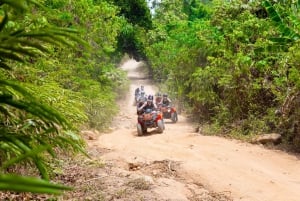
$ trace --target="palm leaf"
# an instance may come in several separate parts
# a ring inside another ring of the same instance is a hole
[[[8,35],[10,36],[15,36],[25,31],[24,29],[20,29],[18,30],[13,32]]]
[[[43,146],[37,147],[33,149],[29,148],[25,143],[21,142],[18,138],[14,136],[15,137],[6,138],[7,142],[11,141],[10,142],[14,145],[14,148],[19,150],[20,155],[9,160],[4,162],[1,168],[2,169],[4,170],[9,167],[13,165],[29,158],[33,158],[37,156],[36,155],[48,149],[48,147],[47,146]]]
[[[8,17],[6,11],[4,14],[4,18],[2,20],[0,24],[0,31],[2,31],[8,21]]]
[[[46,106],[33,101],[29,102],[20,100],[21,101],[17,101],[9,99],[2,99],[2,103],[4,103],[16,108],[27,112],[37,117],[38,117],[47,122],[54,122],[58,124],[60,124],[64,126],[64,123],[66,123],[66,121],[61,115],[50,108]],[[33,105],[33,104],[37,104],[38,105]]]
[[[19,92],[23,96],[29,99],[26,100],[28,101],[20,100],[14,100],[12,95],[6,94],[4,94],[0,95],[0,103],[4,103],[21,110],[23,110],[40,118],[46,121],[47,122],[53,122],[63,126],[64,127],[71,127],[69,123],[57,112],[51,108],[43,104],[41,104],[29,93],[22,87],[16,84],[15,82],[0,80],[0,86],[6,86],[11,88],[15,91]]]
[[[45,42],[48,42],[52,44],[53,44],[53,41],[56,41],[56,44],[62,45],[61,44],[69,46],[73,46],[67,39],[67,38],[72,40],[76,42],[79,42],[84,45],[87,43],[83,41],[73,34],[75,33],[73,32],[69,32],[69,30],[62,29],[60,30],[45,29],[44,31],[39,31],[33,32],[35,31],[30,32],[17,34],[16,37],[27,37],[25,38],[32,37],[38,40]]]
[[[284,44],[289,43],[294,41],[290,38],[284,37],[277,38],[273,37],[274,38],[269,38],[270,41],[277,43]]]
[[[73,143],[75,142],[71,140],[67,137],[63,136],[59,136],[58,138],[60,141],[61,146],[65,146],[67,144],[71,144],[73,145],[73,149],[76,151],[79,151],[87,157],[90,157],[85,151],[82,146],[81,147],[79,143]]]
[[[50,182],[33,177],[29,177],[13,175],[0,175],[0,190],[23,192],[43,193],[54,194],[60,194],[64,191],[67,190],[71,190],[71,188],[57,184],[50,183]]]
[[[12,52],[16,53],[16,55],[20,54],[21,55],[35,57],[37,56],[37,53],[34,51],[35,49],[24,47],[20,47],[9,45],[11,46],[4,46],[2,45],[4,44],[0,45],[0,51],[3,52],[8,52],[6,53]]]
[[[1,4],[6,4],[14,8],[15,9],[19,10],[24,11],[28,9],[28,4],[33,4],[38,6],[39,7],[43,8],[42,4],[41,4],[38,2],[34,0],[1,0]]]
[[[269,16],[272,20],[273,21],[277,23],[281,23],[283,22],[279,14],[275,9],[272,4],[268,1],[263,1],[263,5],[267,11],[269,15]]]
[[[29,47],[38,49],[39,50],[43,52],[49,53],[50,51],[39,43],[38,41],[34,42],[36,41],[30,41],[26,39],[19,39],[18,42],[20,45]]]
[[[7,4],[12,7],[18,10],[27,10],[28,6],[27,8],[27,2],[22,0],[21,1],[9,0],[1,0],[2,5],[3,4]]]
[[[267,11],[270,18],[276,25],[283,37],[291,39],[289,40],[284,40],[287,42],[293,42],[299,39],[300,37],[300,35],[297,33],[292,29],[286,25],[280,16],[280,15],[269,1],[265,0],[262,4],[265,8]]]
[[[7,108],[4,107],[0,105],[0,112],[6,116],[9,116],[10,115],[7,109]]]
[[[15,53],[4,51],[0,49],[0,57],[1,61],[3,59],[8,59],[23,63],[24,63],[24,59],[23,59],[18,55]]]
[[[11,70],[11,68],[5,63],[0,60],[0,68],[7,70]],[[0,59],[1,59],[1,58],[0,57]]]

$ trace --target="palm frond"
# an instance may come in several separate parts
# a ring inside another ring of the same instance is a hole
[[[283,23],[283,22],[279,14],[275,9],[271,3],[267,0],[265,0],[264,2],[263,0],[263,5],[267,11],[269,15],[269,16],[273,22],[279,23]]]
[[[0,23],[0,31],[2,31],[5,25],[8,21],[8,17],[6,11],[4,14],[4,17]]]
[[[24,60],[17,54],[12,52],[2,51],[0,48],[0,59],[3,60],[11,60],[19,62],[24,63]]]
[[[71,190],[71,188],[62,185],[56,184],[51,183],[47,181],[33,177],[29,177],[13,175],[0,175],[0,190],[4,191],[4,190],[20,192],[26,192],[41,193],[56,194],[60,194],[64,191],[67,190]]]
[[[27,10],[28,8],[27,1],[24,1],[20,0],[22,1],[7,0],[2,0],[1,2],[2,4],[6,4],[18,10]]]
[[[36,99],[31,93],[16,80],[6,80],[3,76],[0,80],[0,114],[3,117],[0,126],[0,142],[1,168],[3,172],[7,168],[19,163],[27,163],[34,164],[43,179],[49,180],[49,176],[44,153],[47,152],[54,157],[56,148],[69,149],[85,153],[82,146],[82,141],[69,133],[62,133],[63,130],[73,129],[71,124],[57,111]],[[23,28],[13,31],[6,27],[8,23],[10,15],[3,9],[3,17],[0,22],[0,69],[9,70],[11,64],[26,62],[28,57],[35,58],[51,51],[45,46],[68,46],[74,48],[76,43],[87,44],[78,37],[79,32],[73,29],[48,26],[33,29],[29,28]],[[41,179],[30,177],[11,175],[0,175],[0,191],[4,190],[24,192],[47,193],[58,194],[65,190],[69,190],[71,188],[51,183]],[[0,6],[6,4],[10,8],[18,12],[24,12],[28,11],[31,4],[39,7],[45,9],[37,0],[0,0]]]
[[[10,145],[14,144],[14,149],[18,149],[18,151],[20,154],[16,157],[4,162],[1,168],[3,170],[13,165],[29,158],[32,158],[38,156],[36,155],[48,149],[48,147],[44,146],[40,146],[33,149],[29,147],[24,143],[20,141],[17,137],[12,136],[12,137],[4,139],[7,141],[7,142],[11,142]],[[3,139],[5,138],[1,138]]]
[[[0,68],[4,69],[5,70],[11,70],[11,68],[5,63],[1,61],[1,57],[0,60]]]
[[[47,122],[52,122],[62,126],[66,128],[70,128],[71,126],[63,116],[54,110],[52,108],[40,103],[35,99],[33,95],[27,92],[26,89],[11,81],[8,81],[0,80],[0,86],[5,87],[10,94],[4,94],[0,95],[0,103],[8,105],[18,109],[23,110],[37,117],[38,117]],[[25,100],[19,100],[14,98],[12,94],[13,94],[17,92],[28,99]]]
[[[38,1],[32,0],[16,0],[18,1],[14,0],[1,0],[1,4],[6,4],[12,7],[17,10],[26,11],[28,9],[28,5],[31,4],[33,4],[42,8],[43,7],[42,4],[41,5]]]
[[[270,18],[276,25],[282,36],[282,37],[286,38],[284,40],[286,43],[284,44],[288,44],[290,42],[294,42],[297,40],[299,40],[300,36],[296,31],[289,27],[284,22],[280,15],[276,10],[274,6],[268,0],[264,0],[262,4],[265,8],[267,11]],[[277,41],[283,42],[283,40],[279,40],[278,39],[274,41],[276,42]],[[288,39],[290,40],[287,40]]]

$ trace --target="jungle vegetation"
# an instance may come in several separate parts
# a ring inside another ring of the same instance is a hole
[[[277,1],[231,0],[171,0],[151,1],[152,8],[151,13],[145,0],[21,0],[17,1],[1,0],[0,5],[0,97],[1,131],[0,151],[1,163],[0,190],[27,191],[42,193],[57,193],[70,188],[51,183],[51,166],[62,152],[69,154],[81,152],[85,155],[84,144],[79,131],[84,128],[106,129],[118,109],[114,101],[125,91],[128,82],[125,73],[117,68],[124,54],[147,63],[152,73],[153,79],[162,85],[178,103],[179,108],[193,115],[196,121],[209,128],[206,132],[246,139],[255,134],[275,132],[282,134],[284,144],[300,151],[300,70],[299,31],[300,26],[298,1],[281,0]],[[20,171],[25,166],[29,166],[36,170],[34,175]]]
[[[284,144],[300,151],[300,99],[299,32],[300,1],[259,1],[237,0],[227,1],[215,0],[211,1],[191,0],[166,0],[156,3],[156,9],[153,18],[153,29],[148,33],[145,45],[146,55],[149,64],[153,72],[153,77],[159,82],[166,83],[170,92],[180,102],[179,106],[194,114],[194,118],[205,128],[209,128],[206,133],[218,133],[222,135],[246,139],[258,134],[275,132],[282,135]]]
[[[59,193],[70,188],[51,183],[51,168],[60,155],[69,155],[80,152],[85,154],[84,142],[79,133],[80,129],[87,128],[94,128],[100,130],[108,126],[118,110],[114,101],[126,87],[127,80],[124,72],[116,68],[116,61],[120,61],[120,54],[116,53],[117,38],[123,25],[127,20],[117,16],[117,8],[111,4],[101,1],[78,1],[50,0],[40,1],[30,0],[10,1],[0,1],[0,65],[1,69],[0,86],[1,137],[0,146],[1,167],[0,184],[0,190],[27,191],[39,193]],[[27,167],[32,167],[30,171],[26,171]]]

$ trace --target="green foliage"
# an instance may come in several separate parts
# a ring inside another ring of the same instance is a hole
[[[125,17],[130,24],[137,25],[146,29],[151,29],[152,25],[151,14],[150,16],[150,11],[145,0],[112,0],[118,7],[120,10],[120,15]]]
[[[146,31],[152,28],[152,23],[150,11],[145,0],[110,0],[107,2],[111,2],[118,7],[118,11],[119,11],[117,15],[121,17],[125,21],[123,21],[121,26],[121,30],[117,38],[118,40],[117,51],[123,54],[128,54],[132,58],[136,59],[137,61],[145,59],[145,53],[143,41],[144,35],[141,35]]]
[[[78,152],[84,153],[82,140],[77,134],[76,128],[86,125],[100,129],[105,129],[110,123],[117,110],[114,99],[118,96],[119,90],[127,87],[125,73],[115,68],[113,62],[118,59],[117,44],[117,37],[125,20],[118,17],[116,7],[102,1],[76,1],[50,0],[45,1],[45,7],[41,7],[37,2],[23,0],[17,2],[7,1],[12,7],[5,5],[1,6],[0,17],[0,60],[1,74],[0,91],[1,131],[0,155],[2,163],[2,172],[6,173],[7,168],[19,172],[13,168],[18,164],[27,164],[35,166],[43,180],[37,180],[30,177],[17,177],[13,175],[4,175],[0,178],[1,190],[26,191],[41,193],[59,193],[70,188],[43,181],[50,180],[48,163],[51,163],[51,158],[57,157],[56,153],[61,151],[65,153]],[[78,34],[84,41],[79,39]]]
[[[274,42],[279,44],[281,46],[286,46],[290,43],[299,40],[300,36],[295,30],[288,25],[288,22],[290,25],[291,21],[290,20],[288,21],[284,20],[280,15],[275,6],[277,5],[273,5],[268,1],[263,1],[263,5],[267,11],[270,19],[273,21],[276,26],[276,27],[280,32],[280,37],[274,37],[269,39]]]
[[[66,119],[71,119],[74,125],[81,125],[82,123],[87,121],[87,117],[85,113],[84,112],[84,108],[85,104],[84,103],[85,97],[83,97],[81,93],[76,92],[72,92],[69,90],[63,89],[59,87],[57,83],[46,83],[38,87],[31,86],[32,90],[33,91],[37,92],[36,94],[40,101],[49,105],[54,108],[66,117]]]
[[[37,61],[33,64],[38,70],[26,70],[25,75],[25,79],[30,82],[38,83],[42,88],[45,93],[41,93],[43,100],[49,102],[69,119],[77,125],[88,126],[99,129],[105,129],[117,111],[114,105],[115,99],[121,88],[125,88],[127,80],[125,74],[116,68],[113,62],[118,61],[119,53],[117,53],[117,37],[120,33],[125,20],[117,16],[117,8],[104,1],[48,1],[48,5],[61,5],[54,10],[49,10],[47,17],[48,21],[61,26],[74,27],[80,30],[80,34],[85,41],[90,44],[90,49],[80,46],[76,48],[76,51],[71,51],[66,48],[53,48],[51,52],[51,57]],[[62,14],[68,16],[72,16],[72,20],[59,20]],[[20,73],[24,76],[24,71]],[[52,94],[56,96],[51,97]]]
[[[118,109],[115,104],[114,99],[115,98],[111,96],[111,97],[104,94],[103,95],[99,94],[99,95],[93,98],[89,98],[86,100],[88,104],[87,105],[86,110],[89,120],[89,126],[93,128],[96,128],[100,130],[103,130],[109,126],[111,122],[113,117],[117,114]],[[96,92],[102,90],[97,87],[99,86],[91,86]]]
[[[191,21],[193,21],[197,19],[208,18],[210,18],[210,13],[209,11],[202,2],[194,0],[190,0],[188,1],[184,1],[184,4],[183,9],[185,13],[190,17],[187,18]]]
[[[186,111],[193,111],[199,121],[211,123],[219,132],[239,134],[245,137],[262,132],[280,132],[289,143],[296,145],[300,135],[298,127],[300,117],[297,109],[299,97],[299,39],[298,2],[286,2],[288,3],[266,1],[262,2],[235,0],[233,1],[163,1],[158,6],[154,18],[154,29],[147,34],[146,54],[155,79],[166,84],[172,94],[176,95],[178,99],[188,104],[192,108]]]
[[[0,189],[1,191],[10,190],[18,192],[24,192],[43,193],[60,194],[62,190],[71,190],[71,188],[60,185],[54,184],[32,177],[23,177],[15,175],[0,175]]]
[[[121,55],[117,49],[118,42],[117,37],[122,31],[122,27],[126,22],[124,18],[118,16],[117,7],[105,1],[79,1],[49,0],[43,1],[24,0],[20,1],[3,1],[0,6],[0,100],[1,131],[0,155],[3,175],[8,170],[17,173],[16,165],[28,165],[36,168],[43,180],[36,181],[28,177],[21,178],[10,175],[4,175],[1,179],[9,185],[2,185],[1,190],[23,191],[27,191],[39,193],[60,193],[69,188],[47,182],[47,186],[44,180],[50,180],[51,160],[57,157],[57,152],[66,154],[80,152],[84,153],[82,139],[78,136],[77,129],[86,125],[103,130],[111,123],[112,117],[118,112],[114,102],[121,90],[127,88],[127,81],[125,73],[115,67]],[[141,44],[137,42],[137,48],[141,48]],[[138,34],[142,35],[143,29]]]
[[[84,153],[82,140],[74,132],[74,128],[62,115],[29,92],[28,88],[22,86],[21,82],[15,79],[13,71],[8,72],[2,71],[1,75],[0,84],[1,126],[0,124],[1,133],[0,154],[2,163],[1,166],[2,174],[0,180],[2,183],[0,189],[2,190],[25,191],[56,194],[69,189],[63,186],[52,184],[45,180],[50,180],[46,163],[45,151],[50,156],[55,157],[56,150],[67,150],[76,152],[80,151]],[[0,46],[0,65],[6,70],[14,69],[11,66],[17,67],[31,59],[36,59],[48,52],[49,46],[53,44],[58,46],[62,45],[73,46],[74,42],[82,41],[76,35],[78,32],[72,29],[55,27],[44,24],[41,26],[30,26],[18,25],[18,20],[10,21],[14,16],[18,16],[20,11],[26,12],[32,2],[38,5],[35,1],[24,1],[15,2],[9,1],[5,1],[1,7],[3,15],[1,19]],[[43,180],[27,177],[23,177],[5,174],[8,169],[18,163],[26,164],[24,163],[34,164]]]

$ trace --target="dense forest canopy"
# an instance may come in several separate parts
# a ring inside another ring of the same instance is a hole
[[[52,170],[46,165],[56,158],[58,149],[84,153],[84,144],[77,132],[83,128],[95,128],[100,130],[107,127],[118,110],[114,101],[124,93],[128,83],[124,72],[117,67],[124,55],[146,62],[154,79],[169,91],[181,109],[192,114],[196,120],[204,126],[209,125],[211,132],[245,138],[262,133],[276,132],[282,134],[284,144],[300,149],[300,70],[299,31],[300,26],[298,1],[192,0],[165,0],[157,1],[135,0],[68,0],[22,0],[18,1],[1,1],[0,6],[0,54],[1,86],[0,90],[1,134],[0,150],[2,171],[5,174],[11,171],[18,174],[18,166],[25,164],[34,164],[42,179],[50,180],[48,172]],[[58,187],[50,185],[42,192],[59,193],[52,188],[63,190],[62,186]],[[15,181],[16,177],[3,175],[0,182]],[[40,181],[29,179],[27,186],[36,186]],[[36,187],[25,189],[33,191]]]

